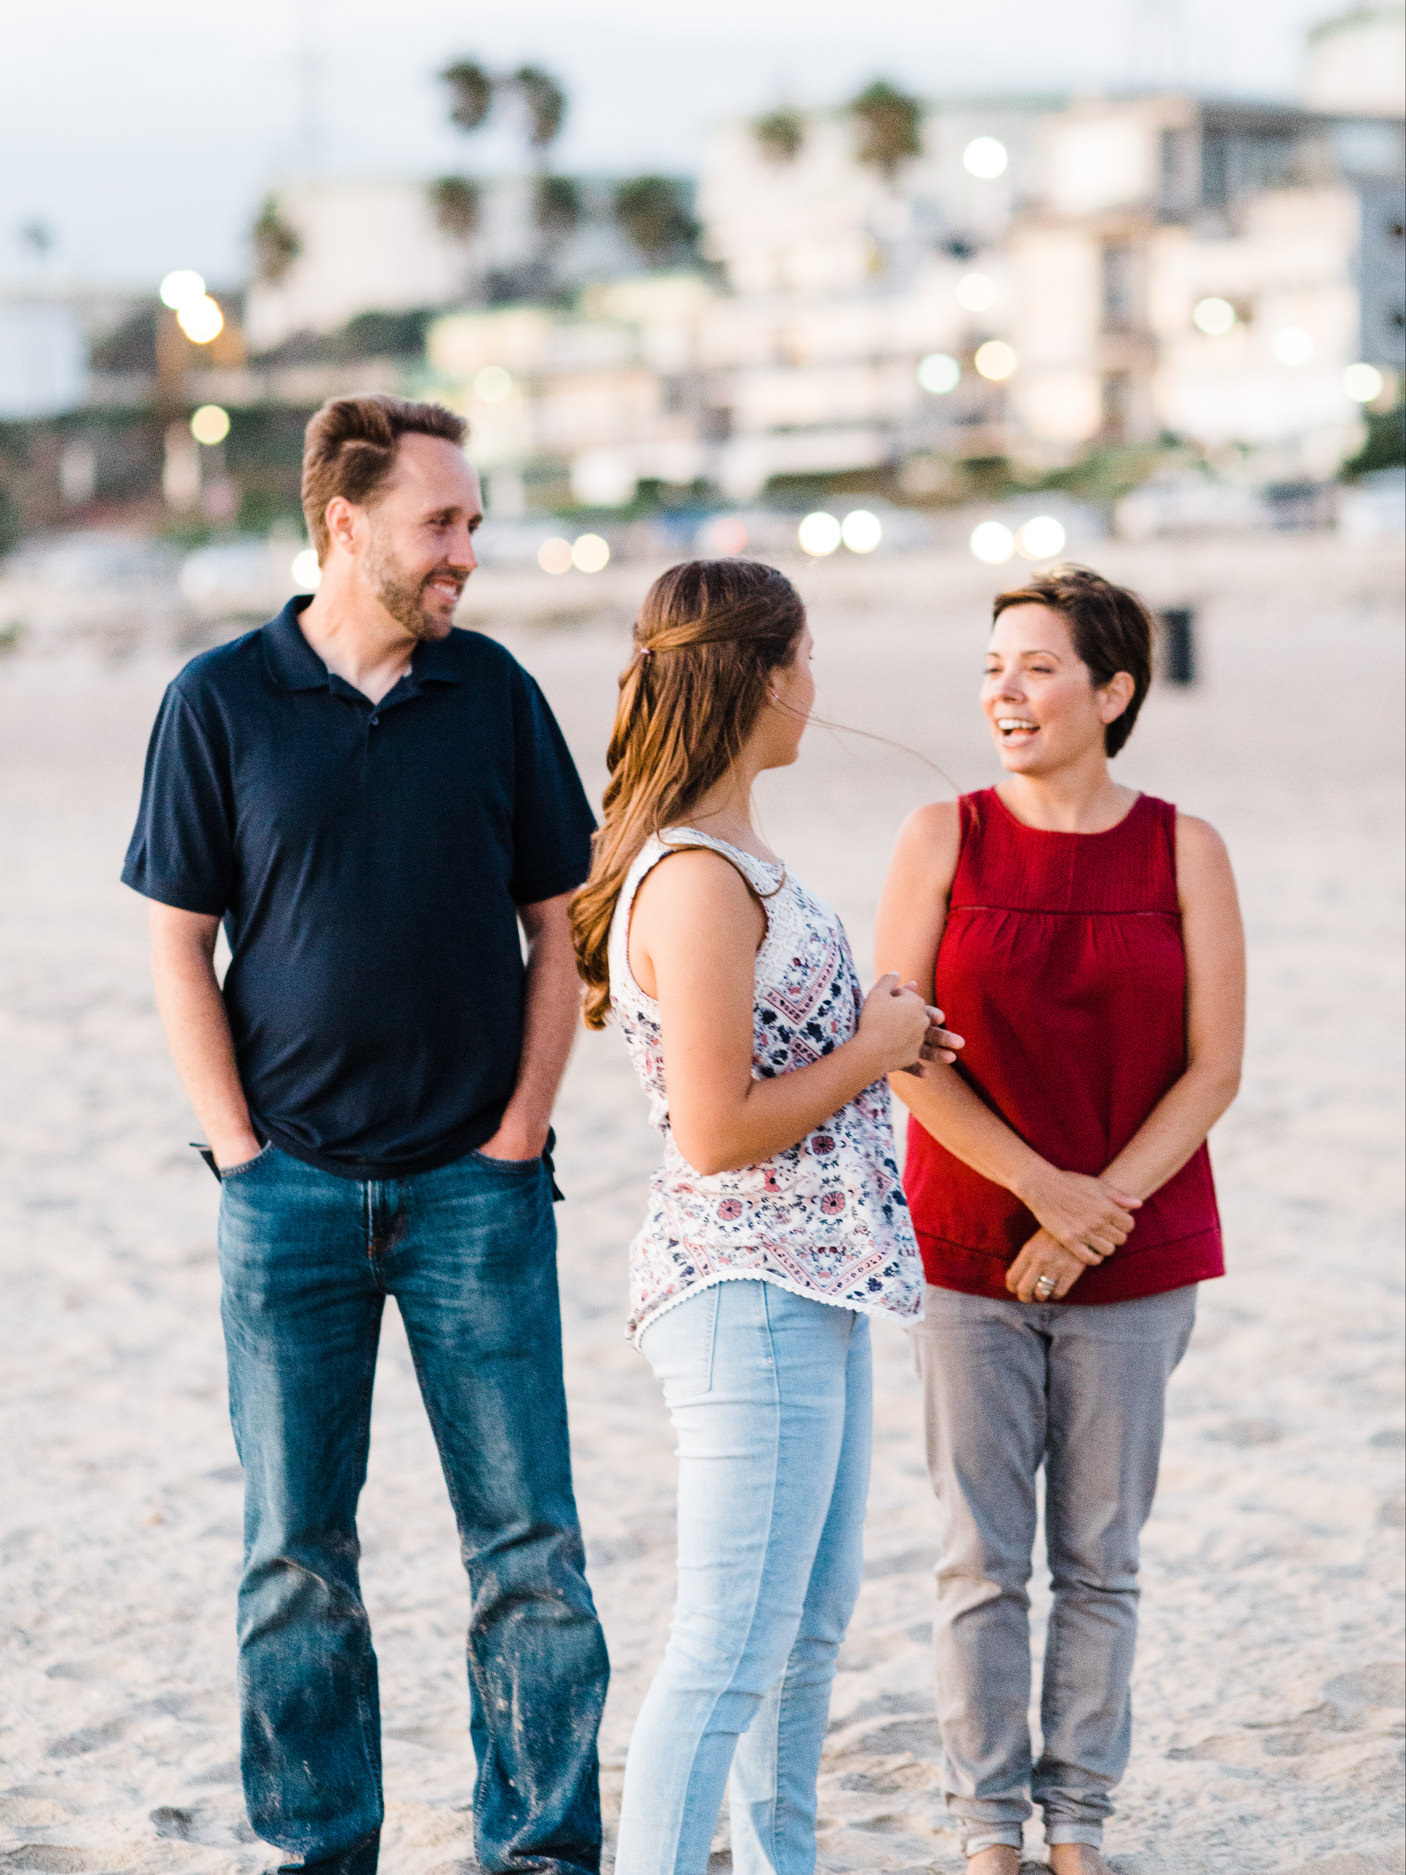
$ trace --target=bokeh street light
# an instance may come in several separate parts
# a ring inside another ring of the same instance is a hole
[[[1271,349],[1274,357],[1279,363],[1292,368],[1298,368],[1307,364],[1313,357],[1316,349],[1311,335],[1301,327],[1287,326],[1276,331],[1271,342]]]
[[[162,279],[159,290],[159,296],[163,304],[169,309],[177,312],[203,299],[206,295],[206,285],[202,276],[193,270],[180,269],[170,272]]]
[[[1000,522],[992,520],[979,524],[972,532],[969,543],[970,550],[977,559],[987,564],[996,565],[1010,560],[1015,549],[1015,541],[1010,529]]]
[[[948,354],[937,352],[925,356],[918,365],[917,376],[920,387],[934,395],[945,395],[956,387],[961,377],[961,369],[957,359]]]
[[[1200,299],[1193,308],[1192,319],[1197,329],[1207,336],[1221,336],[1230,331],[1237,323],[1237,316],[1234,306],[1224,298],[1217,296],[1210,296]]]
[[[316,592],[320,582],[320,566],[316,550],[310,546],[297,553],[291,563],[290,574],[296,590],[303,592]]]
[[[571,546],[571,563],[579,570],[586,573],[595,573],[603,570],[610,560],[610,548],[605,539],[598,534],[586,533],[577,538]]]
[[[540,568],[550,575],[561,575],[569,571],[572,565],[572,545],[562,536],[548,538],[538,549],[537,560]]]
[[[223,313],[215,300],[207,294],[176,309],[176,319],[185,335],[192,343],[203,345],[211,343],[223,329],[224,323]]]
[[[882,539],[882,525],[878,516],[867,510],[856,510],[850,512],[844,519],[841,530],[843,542],[849,551],[859,554],[866,554],[876,550]]]
[[[980,375],[992,381],[1003,381],[1011,376],[1016,368],[1016,355],[1012,347],[1003,340],[994,339],[987,341],[977,349],[973,362]]]
[[[1346,367],[1343,376],[1343,388],[1349,398],[1361,404],[1369,404],[1382,394],[1385,382],[1382,372],[1370,363],[1358,362]]]
[[[960,280],[956,289],[956,297],[962,307],[971,311],[984,311],[992,306],[996,298],[995,282],[987,275],[974,273],[965,276]]]
[[[963,153],[963,164],[969,174],[982,179],[995,179],[1004,173],[1008,165],[1008,153],[1005,146],[994,137],[984,136],[969,142]]]
[[[218,445],[228,436],[231,425],[229,414],[223,407],[211,403],[198,407],[193,413],[190,420],[190,430],[197,443],[210,447]]]
[[[1058,519],[1051,516],[1037,516],[1026,522],[1016,533],[1015,545],[1022,557],[1035,561],[1052,560],[1062,551],[1066,542],[1066,530]]]
[[[798,542],[802,550],[813,557],[825,557],[836,551],[842,540],[842,528],[840,522],[828,512],[816,511],[806,516],[798,526]]]
[[[478,400],[488,403],[497,403],[506,400],[513,388],[512,378],[504,368],[494,363],[478,369],[473,381],[473,394]]]

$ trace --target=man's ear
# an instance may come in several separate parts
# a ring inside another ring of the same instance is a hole
[[[324,515],[324,523],[327,529],[330,543],[334,543],[348,551],[354,552],[358,520],[364,511],[343,496],[335,496],[328,502]]]

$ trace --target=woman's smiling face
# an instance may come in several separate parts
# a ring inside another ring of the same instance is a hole
[[[1124,709],[1132,693],[1132,678],[1119,672],[1104,689],[1095,690],[1091,672],[1077,655],[1068,623],[1061,614],[1036,602],[1009,606],[996,620],[989,643],[981,699],[1001,761],[1008,773],[1043,774],[1104,748],[1104,727]]]

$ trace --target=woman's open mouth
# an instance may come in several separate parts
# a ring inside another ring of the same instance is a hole
[[[996,719],[996,726],[1004,743],[1011,746],[1019,746],[1029,741],[1039,731],[1039,725],[1030,719],[1008,716],[1003,716]]]

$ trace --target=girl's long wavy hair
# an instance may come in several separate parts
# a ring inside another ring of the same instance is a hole
[[[578,965],[586,986],[584,1017],[587,1027],[603,1028],[609,1011],[608,939],[619,895],[630,867],[649,837],[682,822],[736,760],[765,703],[770,673],[792,662],[806,621],[802,600],[784,574],[756,561],[730,559],[685,562],[668,570],[648,589],[634,629],[634,653],[619,680],[620,694],[607,758],[610,780],[604,795],[603,824],[594,839],[591,875],[572,902],[571,919]]]

